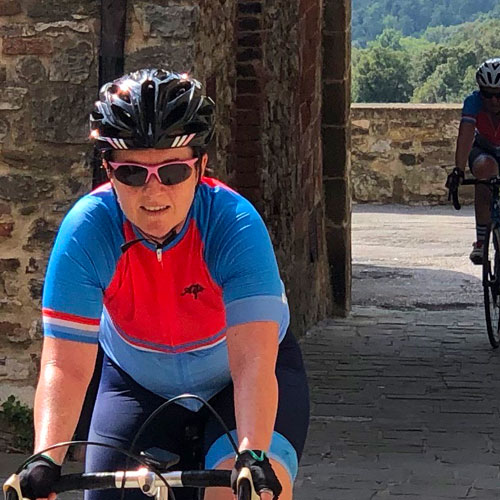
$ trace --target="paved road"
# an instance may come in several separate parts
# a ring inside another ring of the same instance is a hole
[[[446,208],[416,208],[359,206],[355,210],[353,221],[353,310],[350,318],[326,321],[309,332],[303,344],[310,379],[313,405],[311,429],[296,489],[298,500],[438,499],[453,498],[498,499],[500,495],[500,353],[489,348],[485,331],[481,301],[480,271],[467,258],[474,235],[474,223],[471,208],[458,213]]]
[[[302,342],[311,385],[312,417],[310,432],[296,487],[296,500],[434,500],[455,498],[496,499],[500,497],[500,360],[500,352],[490,350],[484,329],[479,269],[470,264],[467,258],[474,235],[473,215],[469,208],[457,213],[448,207],[421,208],[358,206],[353,214],[353,311],[349,318],[326,321],[311,330]],[[0,456],[0,475],[12,469],[13,457]]]

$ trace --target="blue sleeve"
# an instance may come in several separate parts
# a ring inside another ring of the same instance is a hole
[[[462,114],[462,121],[467,121],[472,123],[476,123],[476,118],[482,108],[482,101],[479,92],[475,91],[466,98],[463,105]]]
[[[113,274],[118,253],[113,249],[113,239],[120,239],[109,213],[98,196],[88,195],[75,204],[62,222],[50,256],[43,291],[43,308],[44,334],[48,336],[89,343],[97,343],[99,324],[103,306],[103,294]],[[114,247],[120,249],[118,240]]]
[[[222,289],[224,302],[226,307],[226,320],[228,326],[254,321],[274,321],[280,324],[280,338],[285,333],[289,318],[288,306],[271,240],[264,222],[254,207],[244,197],[231,193],[223,193],[224,201],[214,206],[217,217],[209,236],[206,257],[210,269],[215,280]]]

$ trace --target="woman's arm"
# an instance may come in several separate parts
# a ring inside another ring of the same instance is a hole
[[[228,328],[227,333],[227,342],[230,368],[234,386],[234,395],[236,419],[240,450],[249,449],[268,450],[270,445],[275,422],[278,403],[278,387],[275,372],[275,368],[278,349],[278,324],[271,321],[260,321],[236,325]]]
[[[465,170],[469,154],[470,153],[475,133],[475,124],[470,122],[462,121],[459,127],[459,131],[457,141],[455,159],[455,165],[464,172]]]
[[[38,452],[55,443],[71,440],[75,430],[89,383],[93,374],[97,353],[97,344],[88,344],[53,338],[45,337],[43,347],[40,376],[36,392],[34,408],[35,438],[35,452]],[[59,463],[63,461],[67,448],[60,448],[46,453]]]

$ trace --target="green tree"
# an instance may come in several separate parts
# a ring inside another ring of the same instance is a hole
[[[360,50],[356,65],[353,69],[353,97],[356,102],[408,102],[413,92],[413,87],[409,81],[409,58],[405,52],[381,46],[376,46]]]
[[[413,102],[425,102],[429,103],[446,102],[459,102],[463,100],[464,96],[474,88],[474,80],[476,55],[462,46],[455,49],[455,55],[450,57],[444,62],[437,65],[431,75],[427,77],[422,85],[415,89],[412,99]]]

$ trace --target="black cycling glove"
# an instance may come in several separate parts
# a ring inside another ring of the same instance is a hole
[[[445,187],[449,189],[450,192],[454,192],[457,191],[459,186],[462,182],[464,178],[464,171],[457,167],[455,167],[452,172],[448,175]]]
[[[61,476],[61,466],[57,464],[46,456],[42,455],[29,464],[23,469],[19,475],[21,489],[23,497],[35,500],[38,498],[47,498],[49,493],[53,492],[53,487],[55,483]]]
[[[266,490],[273,492],[273,499],[277,500],[282,491],[282,487],[264,451],[256,450],[245,450],[238,456],[231,474],[231,485],[234,493],[236,493],[236,486],[238,477],[240,472],[243,467],[249,468],[250,470],[255,490],[258,494]]]

